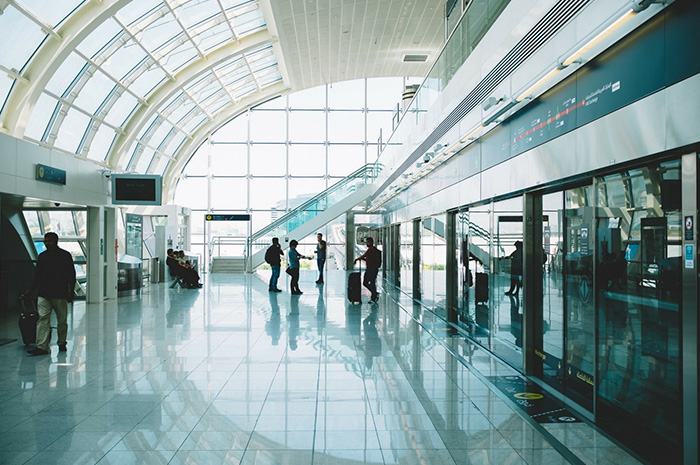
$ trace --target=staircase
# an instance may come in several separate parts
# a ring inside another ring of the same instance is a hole
[[[246,260],[242,257],[213,257],[211,265],[210,273],[245,273],[245,264]]]
[[[300,240],[314,233],[327,224],[366,201],[373,195],[377,188],[373,182],[381,169],[375,164],[368,164],[354,172],[345,178],[281,217],[266,227],[253,234],[249,241],[249,247],[251,251],[249,272],[264,263],[265,250],[270,246],[272,237],[278,237],[284,251],[289,247],[284,238]]]

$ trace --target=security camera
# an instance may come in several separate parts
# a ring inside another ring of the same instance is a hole
[[[111,177],[111,170],[107,169],[105,169],[101,171],[101,172],[104,177],[108,179]]]
[[[55,207],[59,207],[61,204],[58,202],[56,202],[54,203]]]
[[[426,163],[430,162],[430,161],[432,157],[433,153],[429,152],[425,153],[423,158],[423,162]]]

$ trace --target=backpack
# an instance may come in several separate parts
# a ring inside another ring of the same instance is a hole
[[[271,247],[269,247],[266,252],[265,255],[265,262],[269,264],[272,264],[273,257],[273,253],[277,252]]]

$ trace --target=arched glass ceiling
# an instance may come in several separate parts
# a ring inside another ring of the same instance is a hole
[[[106,0],[99,2],[72,0],[0,0],[0,130],[122,170],[163,174],[183,146],[202,128],[226,122],[230,118],[232,106],[282,80],[273,47],[259,3],[255,0]]]

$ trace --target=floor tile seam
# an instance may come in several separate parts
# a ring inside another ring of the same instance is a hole
[[[397,306],[420,326],[429,335],[439,344],[443,346],[450,354],[485,384],[485,386],[489,389],[507,405],[528,424],[541,434],[550,445],[566,459],[571,463],[577,465],[584,465],[584,463],[573,454],[570,450],[543,427],[537,423],[528,415],[514,404],[489,381],[484,375],[461,356],[441,338],[436,336],[430,328],[416,318],[396,299],[392,296],[389,296],[396,302]],[[434,314],[431,310],[426,308],[421,305],[422,308]],[[489,421],[495,430],[501,432]],[[512,370],[511,368],[504,364],[505,368]],[[510,444],[507,438],[503,438]],[[421,304],[413,300],[414,303]],[[516,375],[521,376],[516,371]],[[399,290],[400,293],[404,292]]]

